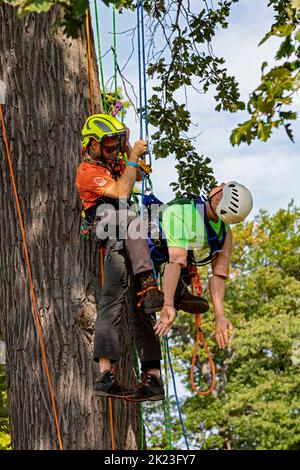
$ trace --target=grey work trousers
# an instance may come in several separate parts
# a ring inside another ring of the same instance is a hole
[[[102,357],[107,357],[113,362],[117,362],[120,356],[119,337],[119,328],[123,307],[126,301],[126,297],[128,289],[129,274],[132,270],[134,274],[153,269],[149,255],[148,241],[140,238],[134,240],[130,238],[130,225],[137,222],[137,218],[129,224],[128,229],[129,237],[122,242],[109,240],[104,260],[104,285],[102,289],[101,294],[96,322],[94,344],[94,360],[97,361]],[[135,280],[131,275],[131,303],[130,314],[136,346],[140,357],[141,362],[150,361],[157,361],[161,360],[160,342],[154,332],[150,316],[145,314],[143,310],[135,308]],[[125,248],[122,248],[122,243],[124,243]]]

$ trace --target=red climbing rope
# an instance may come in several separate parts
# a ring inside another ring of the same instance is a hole
[[[13,189],[20,227],[25,257],[27,268],[27,272],[29,281],[33,307],[36,326],[41,348],[42,358],[49,388],[51,402],[60,450],[63,450],[62,440],[59,423],[52,382],[49,370],[48,362],[45,349],[41,325],[39,316],[34,288],[31,268],[23,220],[15,179],[11,156],[9,148],[7,135],[3,112],[2,104],[0,102],[0,118],[2,126],[3,138],[5,146]]]
[[[216,372],[215,365],[212,358],[204,337],[201,327],[201,314],[196,314],[195,317],[197,328],[197,334],[195,346],[192,361],[191,372],[190,376],[192,388],[198,395],[202,396],[211,394],[215,387]],[[200,391],[195,384],[194,378],[196,358],[197,358],[197,353],[199,346],[201,342],[205,350],[211,369],[212,377],[212,381],[210,387],[207,391]],[[192,293],[201,296],[202,294],[202,286],[200,277],[198,273],[197,267],[193,265],[189,265],[189,271],[191,279]]]

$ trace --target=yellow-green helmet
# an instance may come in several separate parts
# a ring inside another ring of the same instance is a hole
[[[114,117],[110,115],[104,114],[95,114],[88,117],[82,129],[81,134],[81,141],[83,148],[87,147],[91,138],[95,139],[97,142],[101,142],[104,137],[113,137],[117,136],[120,137],[121,146],[125,145],[126,135],[126,131],[124,126]]]

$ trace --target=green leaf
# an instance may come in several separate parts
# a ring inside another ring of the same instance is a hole
[[[258,46],[260,46],[264,43],[273,35],[272,31],[271,31],[267,33],[264,37],[259,43]]]
[[[284,124],[284,127],[287,134],[290,140],[294,143],[294,138],[293,133],[291,129],[291,125],[289,124]]]
[[[287,36],[285,40],[282,43],[275,56],[276,60],[279,60],[284,57],[290,57],[295,50],[294,44],[293,44],[291,40],[291,36]]]
[[[283,24],[285,25],[281,25],[273,26],[272,30],[272,34],[276,36],[282,37],[291,35],[295,28],[296,27],[292,24]]]
[[[295,39],[298,41],[300,41],[300,29],[296,32],[295,37]]]
[[[265,142],[266,141],[267,141],[271,133],[271,128],[270,126],[265,124],[263,121],[259,121],[258,124],[258,130],[257,132],[258,138]]]

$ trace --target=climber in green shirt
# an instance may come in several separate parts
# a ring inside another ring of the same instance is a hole
[[[209,250],[204,259],[211,262],[212,274],[209,280],[209,288],[214,307],[216,325],[215,334],[217,342],[220,348],[228,346],[229,336],[233,329],[231,322],[225,317],[223,305],[225,290],[225,282],[228,276],[232,249],[232,234],[229,225],[240,222],[246,218],[252,209],[253,202],[251,194],[246,187],[232,181],[226,184],[224,183],[212,189],[206,202],[197,206],[192,199],[178,199],[168,204],[162,215],[162,228],[168,245],[169,261],[166,265],[164,273],[164,305],[159,318],[154,328],[156,333],[160,336],[165,336],[170,330],[175,319],[176,313],[174,306],[174,298],[181,270],[187,266],[188,251],[192,250],[197,254],[203,254],[203,250]]]

